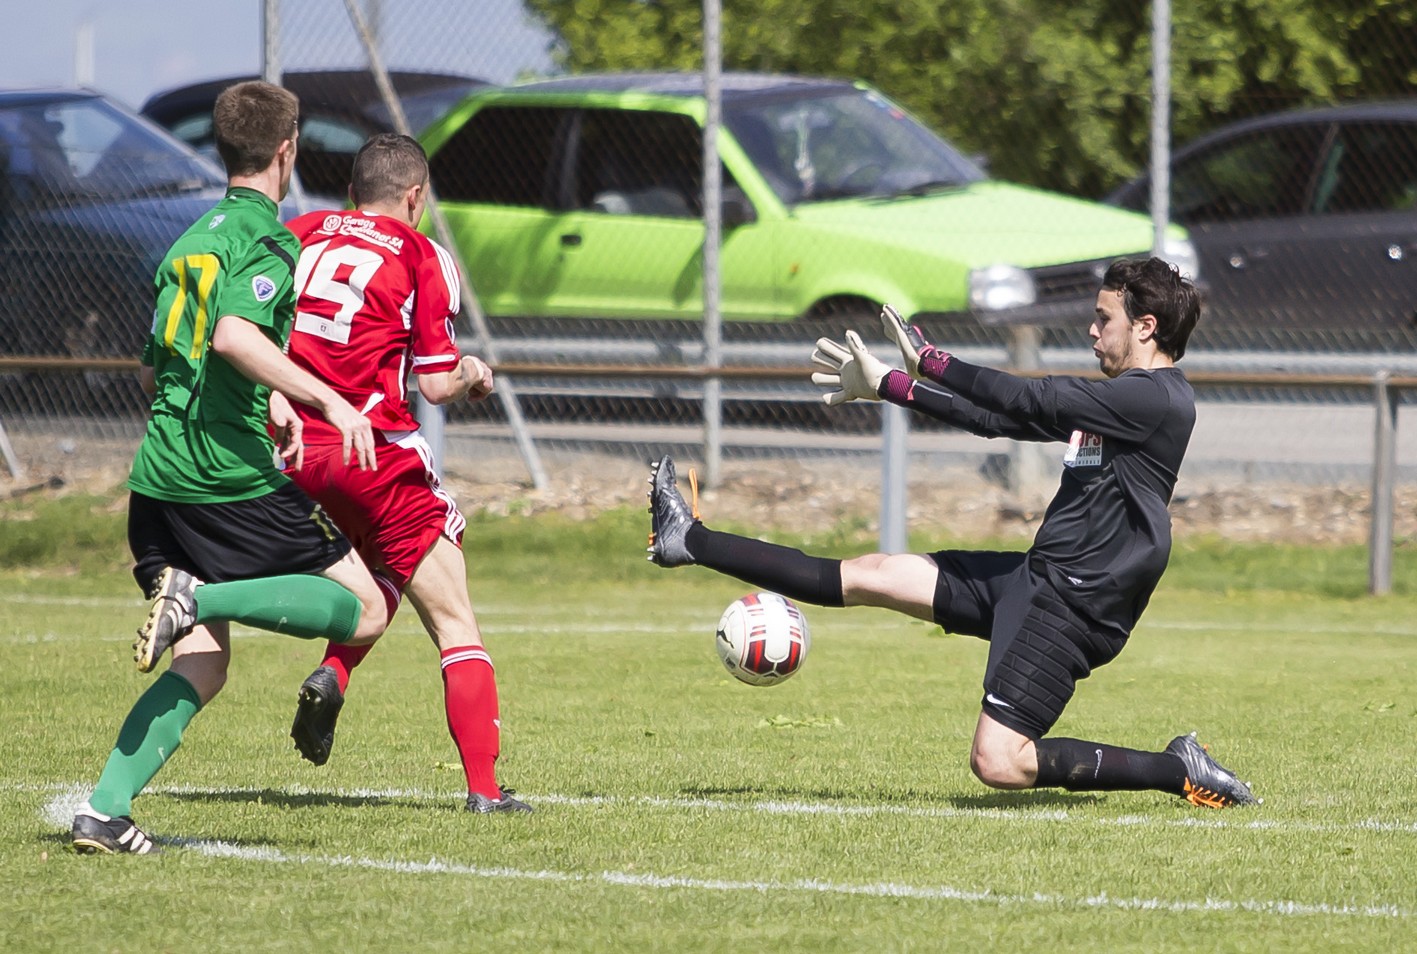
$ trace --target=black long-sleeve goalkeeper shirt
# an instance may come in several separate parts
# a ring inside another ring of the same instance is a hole
[[[905,386],[899,371],[882,382],[881,396],[983,437],[1066,442],[1061,480],[1029,552],[1041,559],[1047,575],[1065,601],[1098,623],[1129,633],[1146,606],[1169,560],[1171,529],[1168,507],[1195,421],[1194,390],[1179,369],[1130,370],[1113,379],[1095,380],[1066,376],[1027,379],[951,358],[935,376],[938,388],[927,381]]]

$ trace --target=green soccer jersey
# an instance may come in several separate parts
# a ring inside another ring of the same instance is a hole
[[[251,499],[276,489],[288,480],[275,466],[273,442],[267,431],[269,389],[250,380],[209,348],[217,319],[232,314],[258,325],[278,347],[284,347],[294,316],[293,272],[299,252],[299,241],[278,221],[276,204],[254,189],[234,188],[208,213],[192,225],[173,245],[155,275],[156,304],[151,334],[144,349],[143,363],[154,368],[157,388],[147,429],[130,472],[129,488],[152,498],[183,503],[212,503]]]

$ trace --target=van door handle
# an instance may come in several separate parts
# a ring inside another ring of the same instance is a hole
[[[562,246],[571,247],[575,247],[580,245],[582,241],[582,236],[577,233],[565,233],[560,236],[560,242]]]

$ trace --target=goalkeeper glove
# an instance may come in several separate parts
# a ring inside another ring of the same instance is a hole
[[[893,306],[887,304],[882,307],[881,320],[887,338],[895,342],[903,356],[907,371],[915,380],[925,380],[941,373],[952,356],[927,342],[916,326],[907,325]],[[928,374],[922,368],[922,363],[932,373]]]
[[[854,400],[879,401],[878,389],[882,379],[891,369],[867,350],[856,333],[848,329],[845,346],[828,338],[820,338],[812,355],[812,363],[825,370],[812,373],[813,383],[828,389],[822,398],[828,406],[835,406]]]

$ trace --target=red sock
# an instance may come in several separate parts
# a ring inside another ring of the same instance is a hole
[[[485,649],[479,646],[464,646],[442,651],[441,663],[445,692],[445,706],[450,734],[459,750],[466,775],[469,793],[481,794],[491,798],[501,798],[501,791],[495,780],[494,764],[500,752],[500,728],[498,700],[493,664]]]
[[[360,664],[374,646],[370,645],[352,647],[342,644],[328,643],[325,657],[321,665],[331,667],[335,671],[342,695],[347,690],[352,670]]]
[[[362,662],[372,648],[373,644],[362,646],[349,646],[332,642],[327,645],[325,657],[321,665],[330,667],[335,670],[341,694],[346,692],[352,670]],[[385,600],[390,621],[401,602],[401,592],[394,583],[376,571],[373,576]]]

